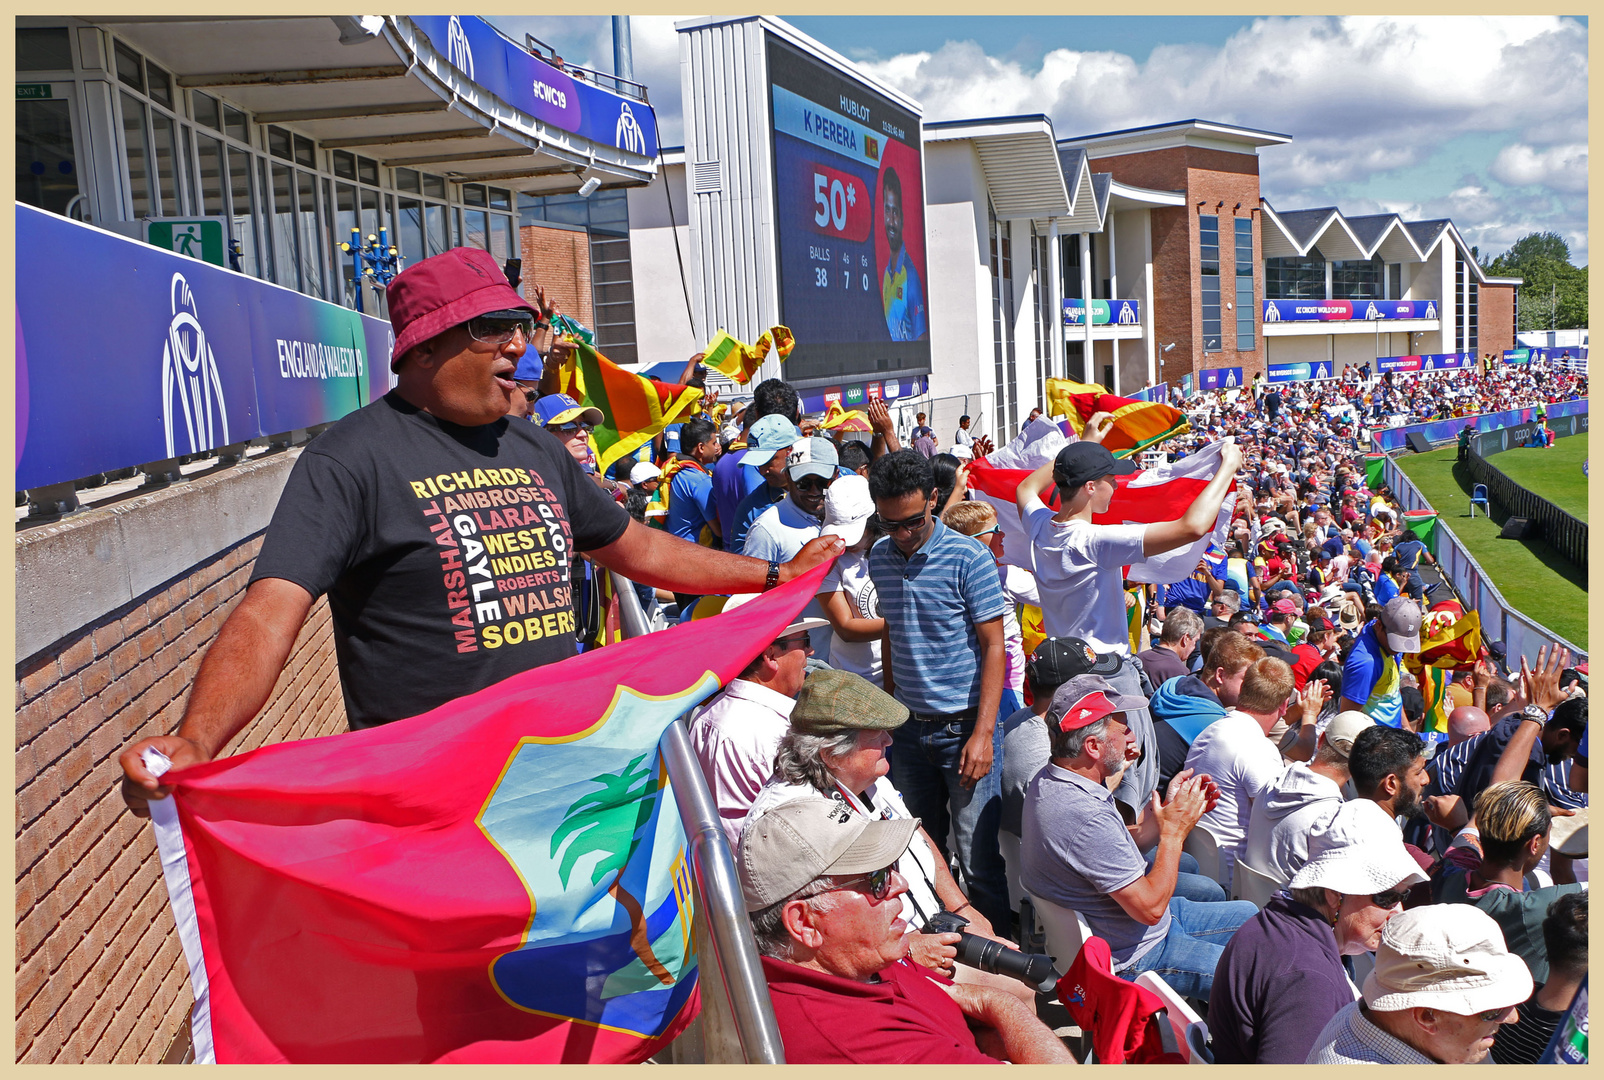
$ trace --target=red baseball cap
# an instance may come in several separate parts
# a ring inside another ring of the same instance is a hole
[[[1109,716],[1146,707],[1147,699],[1141,696],[1121,693],[1104,677],[1092,673],[1075,677],[1057,689],[1044,718],[1049,726],[1066,732],[1089,726]]]
[[[388,305],[396,337],[391,360],[392,371],[396,370],[398,360],[411,348],[459,324],[492,311],[522,309],[535,313],[535,308],[514,290],[490,253],[478,248],[458,247],[411,265],[394,278],[387,288]]]

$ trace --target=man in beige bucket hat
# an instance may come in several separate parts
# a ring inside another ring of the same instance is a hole
[[[1516,1006],[1531,996],[1534,984],[1525,963],[1506,949],[1502,932],[1493,918],[1467,904],[1417,907],[1393,918],[1384,927],[1374,969],[1365,979],[1361,998],[1335,1016],[1321,1033],[1306,1062],[1313,1064],[1473,1064],[1484,1060],[1500,1025],[1516,1020]]]

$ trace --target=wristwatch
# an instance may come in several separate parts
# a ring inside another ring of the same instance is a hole
[[[1549,721],[1549,713],[1536,704],[1528,704],[1522,708],[1522,721],[1531,720],[1543,726]]]
[[[778,561],[770,559],[768,564],[764,587],[765,592],[775,587],[779,581],[780,565]]]

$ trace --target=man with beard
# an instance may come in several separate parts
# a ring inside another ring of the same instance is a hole
[[[1371,815],[1379,827],[1384,826],[1401,837],[1402,831],[1397,824],[1397,818],[1411,819],[1425,815],[1423,794],[1429,778],[1426,768],[1425,743],[1413,732],[1377,724],[1362,731],[1355,739],[1349,757],[1349,771],[1359,803],[1372,803],[1381,810]],[[1405,844],[1410,853],[1423,868],[1431,866],[1432,859],[1414,844]]]

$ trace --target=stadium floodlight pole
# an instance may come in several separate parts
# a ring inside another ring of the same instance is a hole
[[[633,82],[632,49],[630,19],[629,15],[615,15],[611,16],[613,42],[614,74],[618,79]]]

